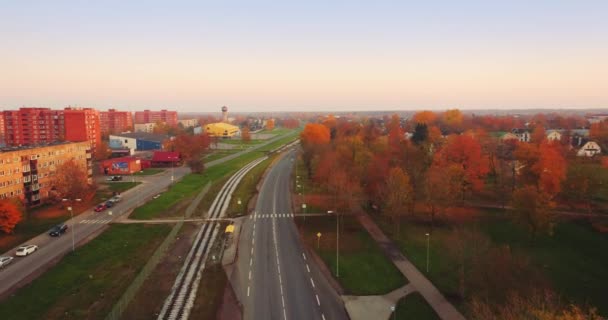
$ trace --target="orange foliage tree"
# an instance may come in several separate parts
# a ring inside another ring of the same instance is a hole
[[[533,143],[539,144],[543,142],[546,138],[546,132],[543,126],[541,125],[537,125],[532,132],[530,138],[530,142]]]
[[[329,129],[325,126],[321,124],[314,124],[310,123],[305,126],[304,130],[300,134],[301,143],[304,150],[303,159],[308,171],[308,175],[312,177],[312,160],[318,148],[329,144],[330,140],[330,133]]]
[[[531,185],[527,185],[515,190],[513,194],[512,206],[514,215],[513,214],[514,221],[527,229],[533,238],[542,233],[552,234],[554,225],[553,216],[549,211],[555,206],[548,193]]]
[[[459,109],[451,109],[444,112],[441,117],[441,121],[443,125],[448,132],[461,132],[463,127],[464,117],[462,113]]]
[[[21,206],[9,199],[2,199],[0,202],[0,231],[1,231],[7,234],[10,234],[18,223],[22,220]]]
[[[55,196],[56,200],[60,200],[64,198],[71,199],[83,199],[93,190],[94,186],[90,184],[88,179],[87,168],[81,165],[72,158],[58,166],[55,177],[53,180],[53,185],[52,189]]]
[[[95,155],[95,159],[98,160],[104,160],[109,158],[111,154],[111,150],[110,149],[107,142],[103,141],[102,141],[96,146]]]
[[[395,167],[390,169],[386,182],[384,194],[384,210],[392,219],[395,229],[395,231],[398,235],[400,231],[401,218],[408,209],[413,197],[413,191],[409,177],[400,167]]]
[[[460,184],[460,194],[463,200],[467,190],[479,191],[483,188],[484,182],[484,178],[489,171],[488,160],[482,153],[481,146],[477,139],[472,134],[464,134],[460,135],[453,135],[449,137],[446,143],[440,151],[435,156],[434,163],[438,166],[446,166],[455,165],[461,168],[462,172]]]
[[[590,138],[591,138],[599,143],[602,148],[606,150],[608,147],[608,120],[603,121],[591,124],[590,130],[589,133]]]
[[[199,135],[181,134],[171,140],[168,150],[179,152],[181,157],[190,168],[192,172],[199,173],[204,170],[204,166],[202,158],[205,152],[208,148],[210,144],[209,136],[205,134]]]
[[[273,119],[268,119],[266,122],[266,130],[270,131],[274,129],[275,127],[275,120]]]
[[[536,164],[533,169],[535,170],[539,178],[539,183],[538,181],[539,188],[543,190],[552,196],[554,196],[560,192],[562,182],[566,176],[566,161],[560,152],[559,145],[556,143],[545,141],[540,145],[539,150],[540,156]]]
[[[251,135],[250,130],[248,126],[246,126],[241,129],[241,138],[243,142],[248,143],[251,141]]]
[[[431,124],[435,122],[437,118],[437,116],[434,112],[430,111],[420,111],[415,114],[412,118],[413,123]]]

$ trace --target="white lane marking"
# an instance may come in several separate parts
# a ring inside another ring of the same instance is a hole
[[[249,277],[248,275],[249,280],[251,280],[251,274],[252,274],[250,269],[249,273]]]
[[[308,264],[306,264],[307,271],[310,273],[310,269]]]
[[[254,248],[252,246],[251,251],[251,255],[253,255],[253,250]]]
[[[326,319],[323,313],[321,314],[322,316],[322,320],[326,320]]]
[[[315,288],[315,286],[314,282],[312,278],[310,278],[311,283],[313,288]]]
[[[250,295],[250,288],[248,285],[247,292],[247,297],[251,296]]]
[[[251,257],[250,260],[250,268],[252,265],[253,260]]]
[[[304,259],[305,261],[306,259],[306,257],[304,253],[302,253],[302,255]]]
[[[315,294],[316,299],[318,304],[318,306],[320,306],[320,302],[319,298],[317,294]]]

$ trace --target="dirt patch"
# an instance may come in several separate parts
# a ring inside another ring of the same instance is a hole
[[[222,304],[218,312],[217,319],[220,320],[242,320],[242,315],[241,308],[234,292],[231,285],[227,284],[225,288],[223,297]]]
[[[137,294],[125,311],[122,316],[123,319],[153,319],[157,317],[161,310],[165,300],[168,296],[179,272],[190,249],[200,225],[185,223],[177,235],[176,240],[169,248],[165,257],[158,265],[141,287]]]

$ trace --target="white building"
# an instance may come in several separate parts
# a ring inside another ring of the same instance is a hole
[[[178,124],[180,124],[185,128],[195,127],[198,126],[198,120],[196,119],[181,119],[183,120],[178,120]]]
[[[546,132],[546,136],[547,140],[552,141],[560,141],[562,136],[560,132],[556,130],[549,130]]]
[[[601,154],[601,149],[599,145],[596,142],[592,141],[587,141],[578,151],[576,156],[580,156],[593,157],[594,155]]]
[[[156,125],[155,123],[145,123],[141,124],[135,124],[134,127],[134,131],[137,132],[142,132],[151,133],[153,132]]]

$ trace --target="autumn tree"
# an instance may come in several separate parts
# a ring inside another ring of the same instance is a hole
[[[3,233],[8,234],[12,233],[15,227],[22,219],[22,213],[21,206],[11,199],[0,199],[0,229]]]
[[[451,109],[446,111],[441,115],[441,119],[442,127],[449,133],[458,133],[463,131],[463,127],[464,117],[462,113],[459,109]]]
[[[566,175],[566,161],[560,151],[558,143],[550,142],[545,140],[540,144],[539,149],[540,156],[533,168],[539,178],[538,186],[552,197],[558,194],[561,189],[561,184]]]
[[[540,190],[536,187],[531,185],[527,185],[515,190],[512,201],[513,211],[513,218],[516,223],[526,228],[533,238],[542,233],[552,234],[554,226],[554,221],[553,216],[550,211],[554,206],[550,196],[547,192]]]
[[[62,198],[73,199],[84,199],[95,187],[89,182],[89,178],[87,172],[87,168],[73,158],[71,158],[58,166],[56,172],[55,178],[53,180],[53,184],[52,189],[56,200],[60,201]]]
[[[400,167],[395,167],[390,169],[386,182],[384,194],[384,212],[388,214],[392,219],[396,234],[400,233],[401,218],[405,212],[409,210],[409,204],[411,203],[413,196],[413,192],[409,177]]]
[[[541,125],[537,125],[532,132],[530,136],[530,142],[532,143],[539,144],[546,140],[546,132],[545,128]]]
[[[481,145],[473,135],[469,134],[463,134],[450,136],[441,150],[435,154],[434,163],[438,166],[458,166],[462,171],[460,185],[460,191],[458,192],[463,200],[466,192],[470,190],[475,191],[479,191],[483,188],[484,182],[484,178],[489,170],[487,157],[482,155]]]
[[[603,150],[608,150],[608,120],[604,120],[599,122],[591,124],[590,128],[589,133],[590,138],[597,142]]]
[[[102,141],[96,146],[95,153],[95,159],[98,160],[103,160],[108,159],[111,155],[111,151],[109,147],[107,142],[103,141]]]
[[[330,140],[330,133],[329,129],[325,126],[321,124],[314,124],[310,123],[305,126],[304,130],[300,133],[301,144],[304,150],[303,159],[308,171],[308,176],[312,176],[312,161],[317,150],[329,144]]]
[[[172,139],[168,149],[179,153],[181,157],[194,173],[199,173],[204,170],[203,157],[210,144],[209,136],[205,134],[199,135],[195,135],[181,134]]]
[[[273,119],[268,119],[266,122],[266,130],[271,131],[275,128],[275,120]]]
[[[244,126],[241,130],[241,138],[243,142],[248,143],[251,141],[251,135],[250,130],[248,126]]]
[[[434,112],[430,111],[419,111],[421,112],[417,112],[412,118],[412,121],[417,124],[427,124],[427,125],[431,124],[435,122],[437,118],[437,116]]]
[[[445,209],[455,204],[457,197],[461,190],[461,182],[465,173],[460,166],[452,164],[450,165],[441,165],[433,164],[427,172],[425,187],[425,199],[429,210],[428,212],[431,224],[433,227],[437,215],[444,213]]]

